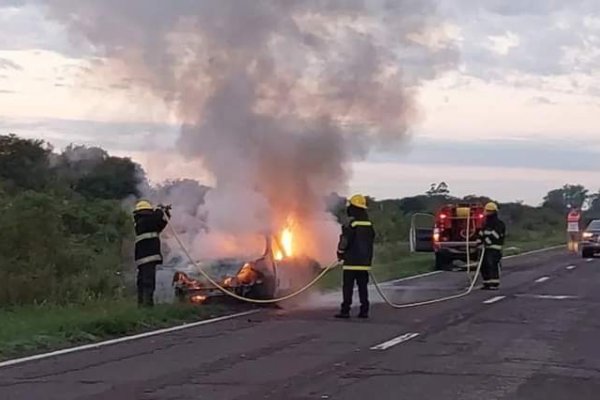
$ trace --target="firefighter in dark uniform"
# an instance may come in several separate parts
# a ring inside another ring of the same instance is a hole
[[[484,248],[484,257],[482,261],[481,272],[483,283],[482,289],[489,290],[498,290],[500,282],[500,266],[505,236],[505,223],[498,218],[498,207],[495,203],[491,202],[485,205],[486,220],[482,229],[479,233],[478,244]]]
[[[135,241],[135,261],[137,268],[137,284],[138,306],[152,307],[154,304],[154,294],[156,283],[156,267],[162,263],[160,234],[167,225],[167,218],[170,218],[169,207],[159,207],[155,209],[148,201],[142,200],[137,203],[133,214],[135,231],[136,236]]]
[[[342,229],[337,252],[339,261],[343,261],[343,300],[340,313],[335,318],[349,318],[355,280],[358,287],[359,298],[361,304],[358,318],[368,318],[369,310],[368,290],[369,274],[372,265],[373,249],[375,233],[367,212],[366,198],[361,195],[355,195],[350,200],[347,208],[348,222]]]

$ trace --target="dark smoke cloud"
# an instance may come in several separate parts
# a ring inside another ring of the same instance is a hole
[[[50,0],[45,2],[49,15],[66,25],[75,36],[92,44],[113,70],[145,84],[149,90],[170,104],[183,125],[178,145],[183,156],[199,158],[214,177],[218,189],[209,193],[207,203],[227,205],[227,211],[211,213],[212,223],[230,228],[263,223],[281,223],[283,209],[300,216],[322,208],[321,196],[334,190],[343,190],[348,177],[348,163],[377,146],[387,146],[405,138],[417,116],[414,95],[422,81],[454,66],[457,57],[454,45],[446,38],[432,2],[417,0],[324,0],[320,1],[300,0],[184,0],[174,1],[152,0]]]

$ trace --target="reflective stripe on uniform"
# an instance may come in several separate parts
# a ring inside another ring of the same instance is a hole
[[[489,235],[493,236],[498,239],[500,239],[500,236],[496,231],[492,230],[486,230],[482,233],[484,233],[484,235]]]
[[[148,232],[136,236],[135,241],[136,243],[147,239],[157,238],[159,237],[159,233],[155,232]]]
[[[500,283],[500,280],[498,279],[486,279],[488,280],[483,280],[483,283],[489,284],[490,283]]]
[[[352,222],[351,223],[351,227],[362,226],[372,226],[372,223],[368,221],[354,221]]]
[[[485,247],[488,249],[499,250],[501,250],[503,249],[503,246],[499,245],[490,245]]]
[[[161,262],[162,260],[162,256],[158,254],[156,255],[154,255],[141,258],[142,259],[135,260],[135,264],[138,266],[148,263],[153,262]]]
[[[489,245],[492,245],[492,242],[490,238],[486,237],[485,239],[485,243]]]
[[[370,271],[372,267],[368,266],[359,266],[345,265],[341,268],[343,268],[343,270],[362,271]]]

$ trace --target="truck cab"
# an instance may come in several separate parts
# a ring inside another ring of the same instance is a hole
[[[485,220],[484,205],[476,203],[458,203],[454,204],[447,204],[439,208],[434,216],[433,224],[431,228],[416,229],[416,252],[433,252],[435,256],[435,266],[437,270],[443,270],[452,269],[455,261],[474,262],[479,258],[479,250],[477,246],[477,239],[479,232],[483,227]]]

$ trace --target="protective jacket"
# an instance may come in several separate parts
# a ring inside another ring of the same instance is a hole
[[[487,217],[483,228],[479,233],[478,244],[483,245],[486,249],[502,251],[505,239],[505,224],[498,218],[496,214],[493,214]]]
[[[343,270],[349,270],[368,271],[371,269],[373,254],[373,250],[375,234],[372,224],[367,217],[350,218],[350,222],[342,227],[342,233],[339,240],[338,249],[338,257],[343,263]]]
[[[142,210],[134,212],[134,216],[135,232],[136,236],[135,241],[135,262],[138,267],[145,264],[152,263],[157,264],[162,263],[161,244],[159,235],[163,231],[167,224],[168,212],[160,209]]]

